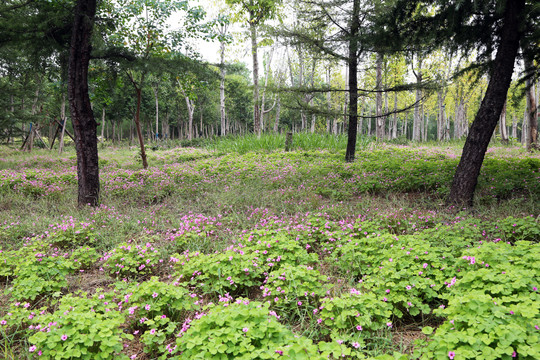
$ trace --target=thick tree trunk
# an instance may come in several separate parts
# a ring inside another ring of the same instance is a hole
[[[100,190],[97,141],[97,124],[94,118],[88,92],[88,71],[91,49],[91,38],[96,10],[96,0],[78,0],[76,5],[70,47],[68,75],[68,95],[71,115],[74,131],[77,160],[78,190],[78,206],[98,206]]]
[[[251,44],[253,67],[253,82],[254,86],[253,95],[254,108],[253,119],[254,119],[253,128],[254,133],[260,136],[261,130],[260,121],[259,98],[258,65],[258,61],[257,48],[258,50],[257,41],[257,35],[256,28],[257,26],[254,21],[254,15],[250,15],[250,30]]]
[[[469,132],[464,147],[463,152],[454,177],[448,201],[458,205],[472,205],[474,193],[480,171],[489,142],[499,119],[500,114],[505,102],[512,75],[521,36],[519,25],[519,20],[525,5],[525,0],[507,0],[504,16],[501,36],[490,79],[484,98]]]
[[[349,102],[349,114],[348,135],[348,139],[345,160],[347,162],[353,162],[355,158],[355,154],[357,131],[357,122],[358,118],[357,109],[358,96],[357,67],[357,55],[358,50],[357,35],[359,31],[359,22],[360,0],[353,0],[353,10],[351,22],[348,58],[348,69],[349,75],[348,80]]]
[[[538,131],[537,108],[534,83],[529,78],[526,82],[527,92],[527,118],[527,129],[526,146],[529,151],[535,149],[539,149],[538,140]],[[531,63],[527,62],[525,63],[526,68],[531,67]]]

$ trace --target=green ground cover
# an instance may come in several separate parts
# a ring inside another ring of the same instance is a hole
[[[443,147],[375,144],[367,140],[360,145],[355,163],[343,163],[344,154],[326,140],[306,138],[287,154],[271,144],[281,142],[268,138],[254,151],[248,151],[240,138],[193,148],[157,146],[149,152],[150,169],[140,171],[135,148],[106,146],[100,150],[102,206],[95,209],[76,209],[75,157],[72,149],[60,157],[43,150],[28,155],[3,147],[0,168],[0,358],[13,359],[287,359],[418,359],[536,359],[540,357],[540,301],[539,296],[540,260],[540,157],[512,147],[489,148],[480,178],[473,212],[443,205],[460,154],[459,143]]]

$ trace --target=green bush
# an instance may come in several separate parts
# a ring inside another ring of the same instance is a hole
[[[133,335],[125,334],[120,327],[125,320],[124,315],[116,309],[116,303],[105,305],[97,298],[86,298],[86,294],[81,294],[81,298],[68,295],[63,297],[57,310],[53,313],[45,314],[38,317],[38,325],[34,328],[38,331],[27,339],[32,345],[29,351],[34,352],[46,359],[86,359],[90,360],[99,359],[129,359],[126,355],[121,354],[124,340],[132,339]]]
[[[251,302],[239,299],[237,303],[211,307],[208,313],[200,316],[189,324],[189,328],[177,339],[175,352],[181,352],[180,356],[172,358],[179,359],[271,359],[277,358],[302,359],[327,359],[318,353],[318,347],[308,339],[296,336],[288,329],[279,323],[276,318],[269,313],[269,303]]]

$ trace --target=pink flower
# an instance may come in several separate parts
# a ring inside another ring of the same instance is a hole
[[[303,305],[302,304],[301,300],[300,302],[299,300],[297,304],[299,305],[297,306],[299,306]]]
[[[276,353],[280,355],[283,355],[283,351],[279,350],[275,350],[275,354]]]
[[[322,323],[322,318],[318,318],[320,319],[317,319],[317,323],[319,324]]]
[[[362,326],[359,325],[355,328],[359,331],[362,331],[363,330]]]
[[[34,352],[36,350],[36,346],[34,345],[29,348],[29,352]]]
[[[153,298],[156,298],[158,295],[155,291],[152,295]]]
[[[67,335],[63,334],[61,337],[61,340],[64,341],[68,338]]]
[[[156,329],[151,329],[150,331],[150,335],[151,333],[152,335],[156,333]]]
[[[386,293],[390,293],[390,289],[386,289]]]
[[[148,304],[145,305],[145,310],[150,310],[150,305]]]
[[[389,322],[385,324],[390,328],[394,327],[393,326],[391,322]]]
[[[515,351],[512,353],[512,357],[516,357],[517,355],[517,353]]]
[[[449,359],[454,359],[455,355],[455,352],[453,351],[449,351],[448,354]]]
[[[249,329],[246,327],[245,327],[241,330],[246,333],[247,333]]]
[[[356,348],[359,348],[360,346],[361,345],[357,342],[353,342],[355,343],[352,343],[352,346]]]

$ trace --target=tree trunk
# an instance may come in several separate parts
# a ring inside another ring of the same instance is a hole
[[[273,129],[274,133],[278,133],[279,126],[280,114],[281,107],[280,98],[278,94],[277,102],[276,115],[275,119],[274,128]]]
[[[437,141],[442,141],[445,133],[445,128],[444,107],[444,103],[443,90],[441,89],[437,92],[438,100],[438,107],[437,130]]]
[[[158,98],[159,92],[159,83],[155,83],[153,87],[152,86],[155,98],[155,110],[156,108],[155,115],[155,141],[159,140],[159,102]]]
[[[91,39],[95,14],[97,5],[95,0],[77,0],[75,11],[70,47],[68,75],[68,93],[71,117],[73,125],[77,158],[78,193],[78,206],[86,205],[95,206],[99,204],[100,189],[97,141],[97,124],[94,118],[88,92],[88,71],[91,49]]]
[[[331,94],[329,90],[326,94],[327,109],[328,113],[326,116],[327,129],[326,133],[330,134],[331,130]],[[329,65],[326,74],[326,82],[328,87],[330,88],[331,84],[331,68],[329,63]]]
[[[503,106],[503,109],[500,116],[499,123],[499,127],[501,139],[502,144],[508,144],[509,139],[508,138],[508,133],[506,125],[506,100]]]
[[[225,42],[221,40],[220,45],[220,103],[220,116],[221,136],[225,136],[227,132],[226,131],[225,103],[225,79],[226,75],[225,62]]]
[[[407,138],[407,126],[409,113],[407,111],[404,115],[404,117],[402,127],[402,136],[404,136],[406,140]]]
[[[513,71],[515,59],[518,51],[521,34],[519,27],[519,20],[525,6],[525,0],[507,0],[504,14],[502,32],[489,83],[483,100],[467,137],[461,158],[454,176],[448,202],[459,205],[472,205],[474,193],[480,171],[489,142],[499,119],[500,114],[505,102]]]
[[[512,137],[513,139],[517,139],[517,118],[514,112],[512,120]]]
[[[348,139],[345,160],[347,162],[354,162],[355,157],[357,130],[357,122],[358,118],[357,109],[358,96],[357,67],[358,44],[357,35],[359,31],[360,23],[359,25],[360,0],[353,0],[353,10],[351,22],[348,58],[347,58],[349,74],[348,82],[349,100],[349,114],[348,135]]]
[[[367,135],[370,136],[372,135],[371,128],[372,130],[372,124],[374,113],[373,115],[373,110],[370,104],[369,111],[369,115],[367,129]]]
[[[375,120],[376,126],[376,136],[377,140],[382,141],[384,140],[384,121],[382,115],[382,71],[383,57],[381,53],[377,53],[376,58],[376,91],[377,89],[376,97],[376,122]]]
[[[413,71],[417,81],[417,87],[415,95],[415,102],[414,113],[413,128],[412,141],[419,141],[421,140],[423,124],[423,118],[422,120],[423,111],[421,108],[421,103],[422,91],[420,87],[422,80],[422,71],[421,73],[422,65],[422,60],[419,56],[418,61],[418,71],[416,72]]]
[[[394,92],[394,113],[393,117],[394,117],[393,123],[392,134],[391,138],[394,139],[398,138],[397,137],[397,132],[398,122],[397,115],[398,97],[397,92]]]
[[[59,154],[61,154],[63,150],[64,145],[64,141],[65,131],[67,121],[65,111],[65,98],[66,100],[65,92],[63,92],[62,95],[62,99],[60,111],[61,111],[61,116],[60,114],[62,124],[62,128],[59,141]]]
[[[271,63],[274,51],[274,47],[272,47],[266,64],[265,75],[265,79],[263,91],[261,98],[260,105],[260,123],[261,131],[264,131],[265,127],[264,118],[265,113],[269,112],[272,109],[268,110],[265,110],[266,95],[266,91],[268,86],[268,81],[271,67]]]
[[[253,95],[254,109],[253,118],[254,120],[253,125],[253,129],[254,133],[260,136],[261,129],[260,124],[259,96],[258,68],[257,41],[257,35],[256,28],[257,26],[255,22],[254,15],[250,13],[250,23],[249,25],[250,29],[251,45],[253,64],[253,82],[254,88]]]
[[[526,146],[527,142],[528,135],[528,113],[527,109],[525,109],[523,118],[522,123],[521,140],[520,138],[521,144]]]
[[[102,109],[101,130],[101,138],[103,142],[105,140],[104,135],[105,125],[105,119],[106,111],[104,106]]]
[[[529,151],[535,149],[539,149],[538,140],[538,132],[537,107],[535,93],[535,88],[534,83],[531,79],[527,79],[526,83],[527,91],[526,97],[527,109],[527,122],[528,124],[527,129],[526,146]],[[531,64],[526,60],[525,68],[530,68]]]
[[[145,152],[144,141],[140,123],[140,115],[141,97],[142,89],[138,87],[134,84],[136,91],[137,103],[136,108],[135,119],[134,117],[135,122],[135,126],[140,146],[141,157],[144,170],[148,168],[147,158]]]

